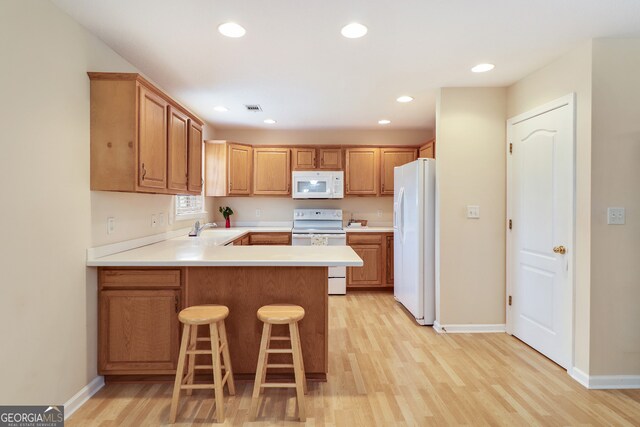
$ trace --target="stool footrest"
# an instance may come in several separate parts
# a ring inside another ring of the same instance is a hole
[[[187,350],[185,353],[189,355],[193,354],[198,355],[210,355],[212,354],[211,350]]]
[[[287,354],[292,354],[294,350],[290,349],[267,349],[266,352],[267,353]]]
[[[269,368],[294,368],[294,365],[292,364],[267,364],[266,367]]]
[[[196,341],[201,342],[209,342],[211,341],[209,337],[200,337],[196,339]]]
[[[195,364],[194,369],[199,370],[213,370],[213,366],[211,365],[196,365]],[[221,369],[225,369],[226,371],[226,367],[223,365],[221,365]]]
[[[270,340],[277,341],[289,341],[291,340],[290,337],[282,336],[277,336],[273,337],[270,337]]]
[[[295,388],[297,384],[293,383],[264,383],[260,385],[260,387],[265,388]]]

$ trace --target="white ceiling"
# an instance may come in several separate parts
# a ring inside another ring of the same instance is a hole
[[[502,86],[510,84],[591,38],[603,37],[640,36],[640,1],[636,0],[350,0],[62,0],[52,1],[205,120],[219,127],[332,128],[378,128],[377,120],[385,118],[393,122],[386,128],[433,128],[435,119],[435,97],[439,86]],[[217,33],[217,25],[228,21],[238,22],[247,29],[246,37],[238,39],[227,38]],[[370,31],[363,39],[345,39],[340,34],[341,27],[352,21],[362,22]],[[496,64],[496,70],[483,74],[470,73],[470,67],[482,61]],[[248,113],[242,105],[256,103],[263,107],[264,113]],[[415,96],[415,102],[404,104],[395,103],[396,97],[404,94]],[[231,110],[223,114],[213,111],[215,105],[225,105]],[[264,118],[274,118],[279,123],[270,126],[263,123]]]

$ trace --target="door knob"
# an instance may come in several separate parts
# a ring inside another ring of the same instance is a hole
[[[554,247],[553,250],[554,253],[565,254],[567,251],[565,247],[563,246],[556,246],[558,247]]]

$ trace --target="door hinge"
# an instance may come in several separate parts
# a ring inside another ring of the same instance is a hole
[[[509,219],[508,223],[508,227],[511,231],[513,225],[512,222],[512,221],[513,220]]]
[[[513,144],[511,143],[509,143],[509,153],[512,154],[513,150]]]
[[[511,306],[512,304],[512,297],[510,294],[508,297],[508,305]]]

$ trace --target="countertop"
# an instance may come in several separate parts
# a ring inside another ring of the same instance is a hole
[[[194,266],[354,266],[363,266],[363,260],[348,246],[223,246],[226,244],[250,232],[290,232],[291,228],[275,227],[240,227],[239,228],[204,230],[199,238],[183,236],[101,257],[88,257],[87,266]]]
[[[358,227],[354,228],[348,227],[344,227],[344,230],[348,233],[390,233],[394,232],[394,228],[390,226],[389,227],[371,226],[372,227],[366,226],[368,227]]]

